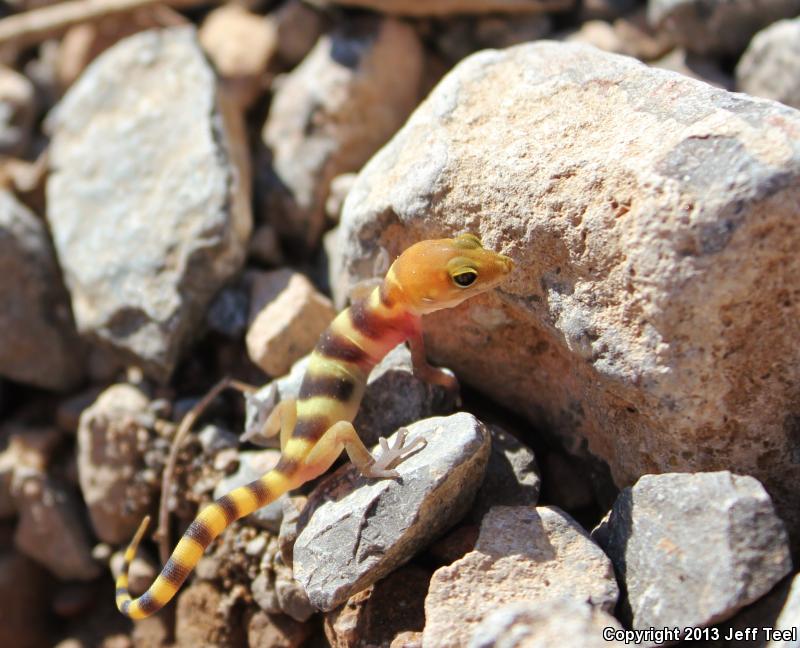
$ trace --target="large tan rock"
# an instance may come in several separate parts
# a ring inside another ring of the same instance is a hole
[[[503,606],[517,602],[526,602],[539,605],[561,599],[590,604],[610,615],[617,601],[619,591],[610,560],[573,519],[555,507],[513,507],[497,506],[484,517],[475,548],[457,561],[434,572],[425,601],[425,625],[422,644],[428,648],[458,648],[465,645],[481,625],[485,628],[491,614]]]
[[[608,463],[618,486],[630,485],[643,473],[727,469],[759,478],[797,538],[800,528],[800,422],[796,407],[800,382],[800,227],[800,113],[778,104],[734,94],[586,46],[541,42],[474,55],[457,66],[421,105],[397,136],[365,166],[344,205],[341,228],[343,285],[370,275],[381,247],[395,255],[414,241],[469,230],[481,234],[486,245],[513,257],[517,267],[507,282],[492,292],[426,318],[426,337],[431,360],[453,368],[461,378],[547,429],[575,453],[583,447]]]

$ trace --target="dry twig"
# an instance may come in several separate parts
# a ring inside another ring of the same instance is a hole
[[[159,544],[159,553],[162,564],[166,564],[171,552],[171,541],[169,531],[169,509],[168,505],[169,493],[177,462],[178,453],[183,442],[197,420],[219,394],[229,387],[244,393],[256,391],[255,387],[228,377],[225,377],[213,386],[203,398],[185,414],[174,436],[169,455],[162,477],[162,486],[159,509],[158,526],[154,535]]]
[[[210,0],[72,0],[13,15],[0,20],[0,47],[5,49],[12,48],[20,49],[60,35],[72,26],[100,20],[110,16],[130,13],[141,9],[160,4],[178,8],[182,8],[209,3]]]

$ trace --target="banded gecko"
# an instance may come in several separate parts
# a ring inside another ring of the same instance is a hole
[[[124,555],[124,566],[116,581],[116,604],[122,614],[136,620],[152,615],[170,601],[199,560],[207,546],[232,523],[325,472],[344,450],[363,475],[372,478],[394,478],[399,475],[393,468],[424,441],[420,437],[407,444],[401,429],[392,448],[381,438],[382,455],[375,459],[364,445],[351,423],[357,412],[370,371],[395,345],[408,341],[415,374],[427,381],[457,390],[455,376],[426,362],[420,316],[454,306],[473,296],[497,286],[514,267],[510,258],[484,248],[476,235],[462,234],[453,239],[428,240],[416,243],[403,252],[390,267],[382,283],[363,299],[357,299],[337,316],[322,335],[312,353],[297,400],[281,401],[264,423],[266,436],[280,433],[281,457],[276,467],[257,480],[233,490],[205,507],[189,526],[164,567],[146,593],[133,600],[128,592],[128,570],[149,522],[145,517]]]

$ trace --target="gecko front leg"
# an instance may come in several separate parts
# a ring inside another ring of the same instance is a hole
[[[432,366],[428,363],[425,351],[424,340],[421,331],[415,331],[408,339],[409,346],[411,354],[413,369],[415,375],[426,382],[433,384],[440,385],[455,395],[459,401],[459,385],[458,380],[454,374],[449,370]]]

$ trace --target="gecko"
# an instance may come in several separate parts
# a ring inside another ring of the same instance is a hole
[[[399,430],[392,448],[381,438],[381,455],[374,458],[359,437],[352,423],[358,410],[370,371],[394,346],[407,341],[411,351],[413,371],[420,379],[455,390],[459,389],[455,375],[427,363],[422,332],[422,315],[457,306],[467,299],[498,286],[514,268],[511,258],[484,248],[478,236],[463,233],[452,239],[423,240],[410,246],[392,263],[381,284],[338,314],[321,336],[312,352],[297,399],[282,400],[268,416],[263,427],[265,436],[280,434],[281,455],[276,467],[251,483],[236,488],[204,507],[187,529],[162,570],[146,592],[133,600],[128,589],[128,571],[150,520],[145,517],[125,552],[123,567],[116,581],[116,601],[119,612],[132,619],[142,619],[157,612],[172,599],[208,547],[230,524],[327,471],[344,450],[363,476],[370,478],[399,478],[395,466],[425,443],[420,437],[407,444],[405,429]]]

